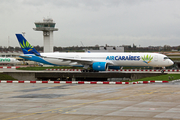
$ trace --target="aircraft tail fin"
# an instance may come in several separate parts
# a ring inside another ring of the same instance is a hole
[[[23,34],[16,34],[16,36],[18,40],[22,50],[24,54],[34,54],[38,56],[40,56],[40,53],[36,51],[34,47],[30,45],[28,41],[21,35]]]

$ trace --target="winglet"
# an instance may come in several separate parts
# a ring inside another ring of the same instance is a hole
[[[40,56],[40,53],[35,50],[33,46],[31,46],[27,40],[21,35],[23,34],[16,34],[16,36],[18,40],[22,50],[24,54],[35,54],[36,56]]]

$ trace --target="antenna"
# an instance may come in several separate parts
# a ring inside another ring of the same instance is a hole
[[[83,45],[82,41],[80,41],[83,47],[85,48],[84,43]],[[86,53],[88,50],[89,49],[85,49]]]
[[[84,46],[81,40],[82,47],[83,46],[84,48]]]

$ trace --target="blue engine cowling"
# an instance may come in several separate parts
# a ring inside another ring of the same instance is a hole
[[[107,66],[106,62],[94,62],[92,65],[93,70],[100,71],[106,71],[107,67]]]
[[[108,66],[109,69],[120,70],[121,67],[119,66]]]

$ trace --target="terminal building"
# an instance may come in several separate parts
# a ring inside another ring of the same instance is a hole
[[[113,46],[107,47],[101,46],[100,45],[99,50],[88,50],[85,52],[124,52],[124,47],[122,47],[116,46],[118,47]]]
[[[22,51],[16,52],[12,52],[8,51],[6,52],[0,52],[0,57],[8,57],[19,58],[19,55],[24,53]]]

